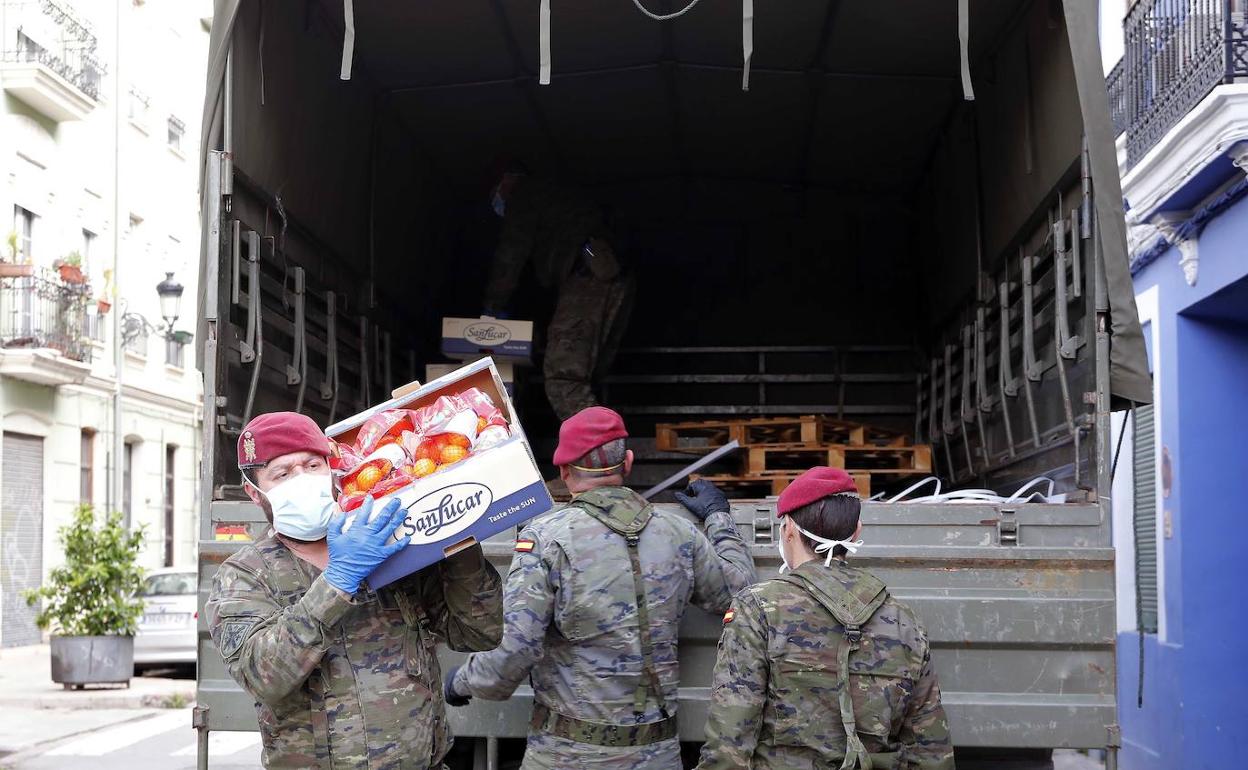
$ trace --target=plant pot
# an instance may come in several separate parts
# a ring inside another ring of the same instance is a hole
[[[34,272],[34,264],[22,264],[0,263],[0,278],[27,277],[32,276]]]
[[[62,281],[68,284],[81,284],[85,281],[80,267],[66,264],[62,264],[57,268]]]
[[[54,682],[62,684],[66,689],[80,688],[87,684],[124,684],[128,687],[133,671],[133,636],[52,636],[51,641],[51,677]]]
[[[107,300],[101,299],[97,301],[97,311],[101,316],[106,314],[111,310],[112,303]]]

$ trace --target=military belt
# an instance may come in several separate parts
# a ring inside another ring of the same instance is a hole
[[[540,704],[534,704],[530,725],[532,729],[581,743],[612,747],[628,747],[648,745],[673,738],[677,735],[677,718],[672,716],[653,722],[630,725],[595,722],[578,719],[557,713]]]

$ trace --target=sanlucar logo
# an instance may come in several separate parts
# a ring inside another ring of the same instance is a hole
[[[511,338],[511,332],[507,327],[492,323],[477,323],[467,326],[464,332],[464,338],[478,345],[489,346],[496,346],[508,342]]]
[[[442,540],[466,529],[488,510],[493,501],[492,491],[486,485],[474,482],[464,482],[444,487],[419,498],[406,506],[407,517],[403,527],[403,533],[411,536],[411,544],[427,544]]]

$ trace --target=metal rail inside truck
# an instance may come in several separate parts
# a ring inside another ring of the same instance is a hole
[[[614,240],[637,280],[638,296],[624,345],[604,385],[605,400],[626,414],[639,456],[636,484],[660,479],[690,459],[656,450],[654,423],[707,416],[828,414],[902,430],[933,449],[934,470],[946,486],[1011,491],[1043,475],[1065,496],[1038,502],[864,504],[865,546],[855,558],[919,613],[928,630],[961,767],[1050,767],[1053,747],[1108,749],[1108,766],[1116,766],[1115,586],[1109,509],[1111,408],[1149,400],[1150,388],[1129,274],[1114,144],[1098,47],[1096,0],[788,0],[782,3],[704,1],[669,21],[656,21],[625,0],[543,3],[538,0],[380,0],[283,2],[216,0],[204,120],[199,343],[205,410],[199,577],[202,602],[219,564],[248,536],[263,536],[263,515],[243,495],[234,456],[239,429],[253,414],[295,408],[325,425],[382,400],[437,360],[441,316],[477,316],[500,222],[490,209],[491,171],[502,157],[522,160],[533,173],[573,183],[608,211]],[[511,767],[522,751],[533,694],[523,686],[510,701],[449,710],[456,737],[452,766]],[[691,758],[701,742],[720,621],[691,608],[681,628],[679,732]],[[197,723],[204,753],[209,730],[257,730],[253,701],[229,678],[200,613]],[[548,461],[558,427],[543,395],[540,365],[517,374],[516,405],[540,460]],[[778,568],[774,503],[734,500],[734,512],[765,577]],[[553,297],[527,275],[512,303],[512,314],[545,325]],[[485,542],[487,557],[506,574],[514,531]],[[685,1],[638,0],[656,14],[680,12]]]

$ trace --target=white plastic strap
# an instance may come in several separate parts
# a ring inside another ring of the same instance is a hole
[[[961,76],[964,99],[971,102],[975,99],[971,80],[969,53],[969,0],[958,0],[958,29],[960,49],[960,56]]]
[[[932,496],[939,496],[941,492],[941,483],[938,477],[930,476],[912,485],[885,502],[895,503],[903,499],[916,490],[930,483],[935,482],[935,489]]]
[[[351,80],[355,34],[355,28],[353,6],[353,0],[344,0],[344,24],[345,28],[340,75],[340,80],[347,81]]]
[[[1044,482],[1048,482],[1047,492],[1042,495],[1045,500],[1054,497],[1054,490],[1055,484],[1053,480],[1047,477],[1041,476],[1030,481],[1018,489],[1015,493],[1005,500],[1006,503],[1015,502],[1024,499],[1024,493]],[[1029,495],[1026,495],[1026,500],[1038,494],[1033,492]]]
[[[743,53],[743,70],[742,91],[749,91],[749,83],[750,71],[753,49],[754,0],[742,0],[743,4],[742,31]]]
[[[551,81],[551,67],[550,0],[541,0],[539,11],[539,84],[548,85]]]

